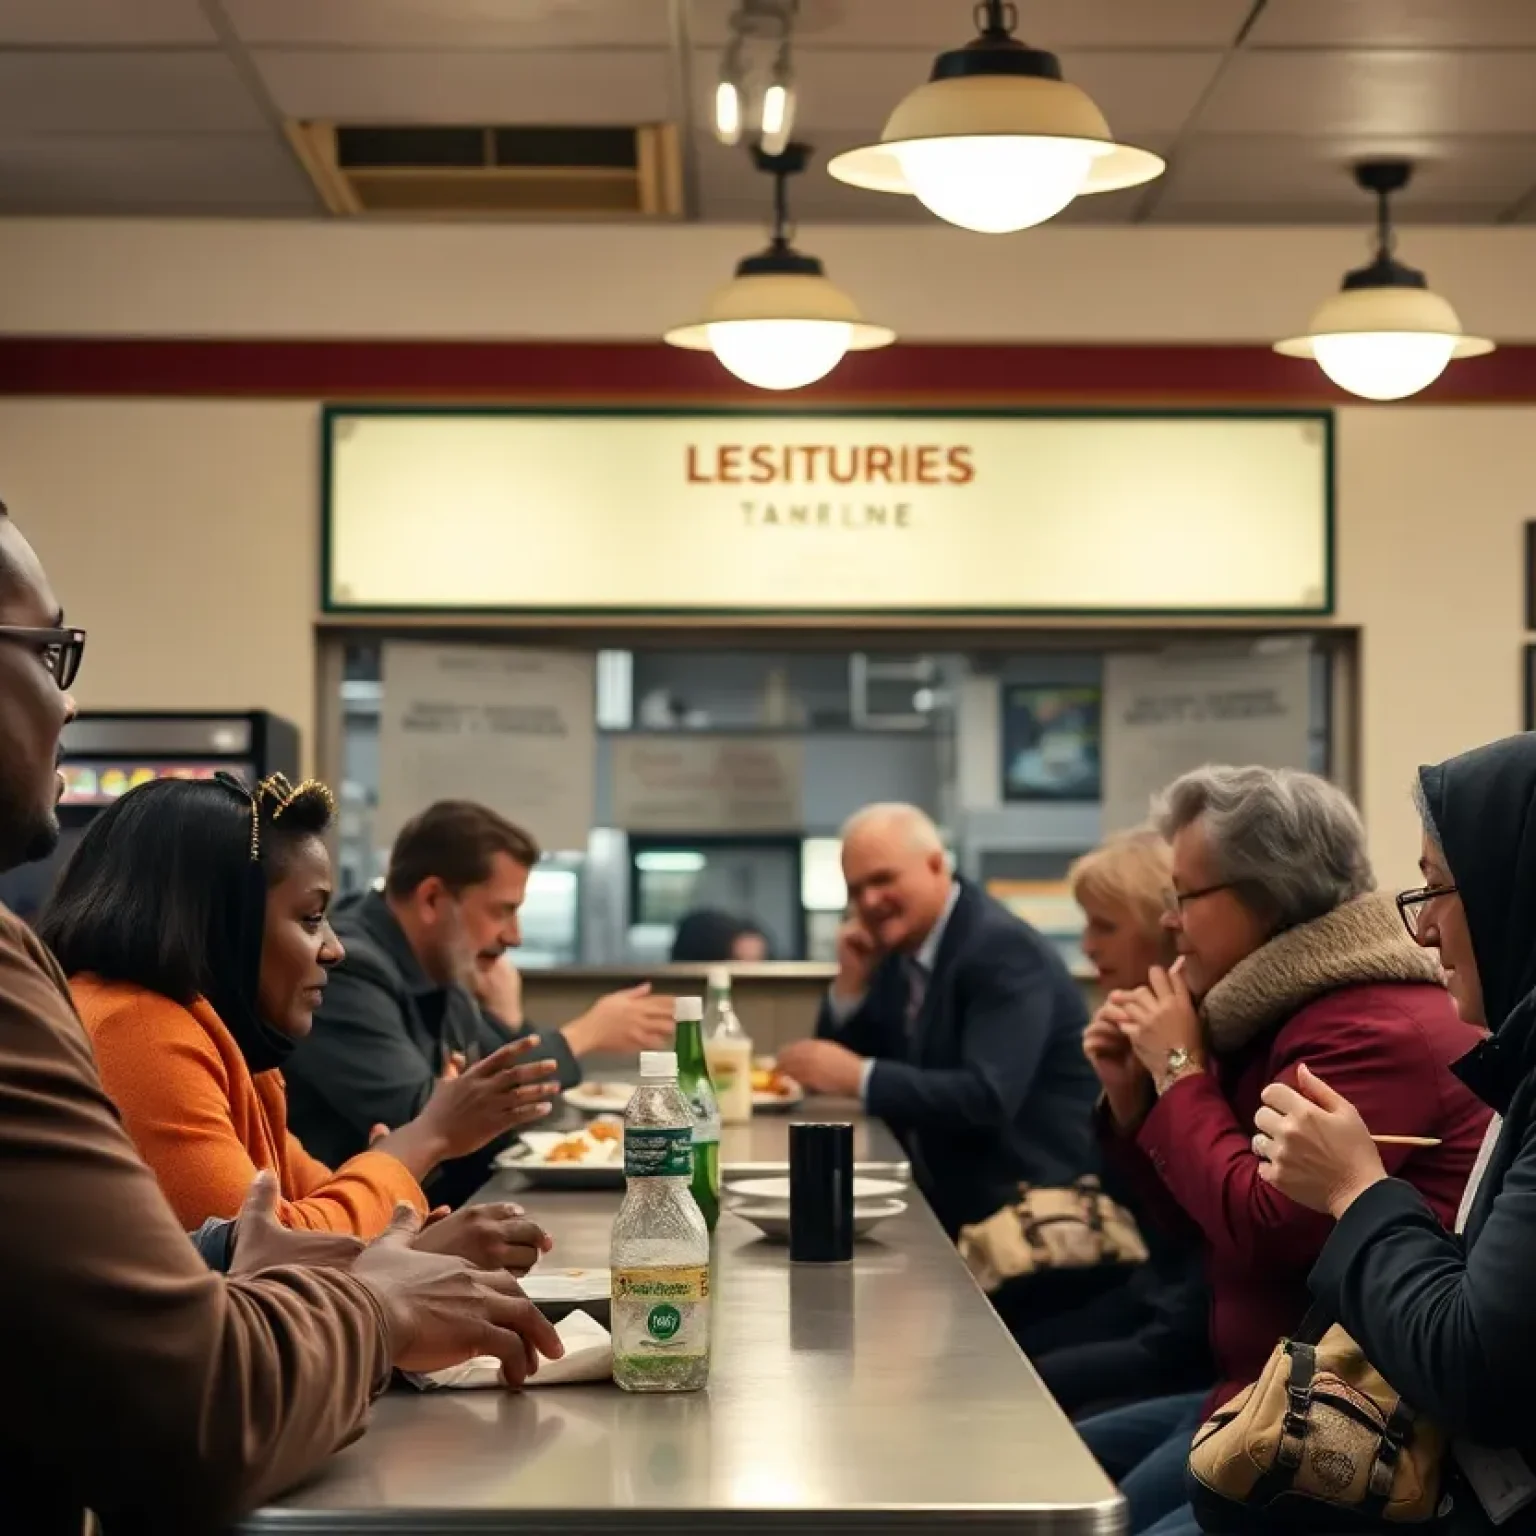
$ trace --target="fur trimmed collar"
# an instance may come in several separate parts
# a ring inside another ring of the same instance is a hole
[[[1199,1008],[1213,1054],[1231,1055],[1317,998],[1343,988],[1371,984],[1411,983],[1444,986],[1437,960],[1408,937],[1391,896],[1374,893],[1353,900],[1312,921],[1280,933],[1236,965],[1205,996]]]

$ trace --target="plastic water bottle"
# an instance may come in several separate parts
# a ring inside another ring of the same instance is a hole
[[[642,1052],[640,1060],[641,1080],[624,1116],[625,1198],[615,1219],[611,1240],[613,1379],[624,1390],[647,1392],[692,1391],[707,1385],[710,1357],[710,1307],[709,1232],[692,1192],[694,1115],[677,1084],[677,1058],[674,1052]]]
[[[720,1141],[721,1115],[706,1059],[702,1025],[704,1005],[699,997],[679,997],[674,1000],[675,1046],[678,1064],[678,1086],[693,1114],[693,1169],[691,1190],[710,1231],[715,1231],[720,1209]]]

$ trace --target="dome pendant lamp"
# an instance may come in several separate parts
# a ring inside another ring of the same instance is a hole
[[[758,168],[774,177],[774,220],[769,248],[738,263],[733,280],[713,294],[702,320],[666,332],[665,342],[685,349],[711,351],[730,373],[757,388],[789,391],[809,385],[830,373],[849,350],[871,350],[889,345],[896,339],[892,330],[865,322],[853,300],[825,276],[821,261],[793,249],[787,209],[787,178],[804,170],[810,152],[805,145],[791,144],[778,156],[756,149],[752,153]]]
[[[1424,273],[1397,261],[1388,198],[1408,184],[1412,167],[1404,161],[1363,163],[1355,168],[1356,183],[1377,197],[1378,211],[1375,256],[1369,265],[1346,273],[1341,291],[1325,300],[1312,315],[1307,334],[1276,343],[1274,350],[1284,356],[1312,358],[1333,383],[1356,396],[1379,401],[1402,399],[1418,393],[1436,380],[1451,360],[1483,355],[1494,350],[1494,342],[1465,334],[1451,304],[1428,287]]]
[[[1165,170],[1165,161],[1149,151],[1117,143],[1097,106],[1083,90],[1064,81],[1056,55],[1028,47],[1011,35],[1017,24],[1016,8],[1002,0],[986,0],[974,8],[979,35],[964,47],[938,55],[928,81],[908,94],[889,115],[879,143],[849,150],[830,161],[829,174],[842,182],[868,190],[913,195],[940,219],[982,233],[1008,233],[1040,224],[1062,212],[1077,196],[1128,188],[1153,180]]]

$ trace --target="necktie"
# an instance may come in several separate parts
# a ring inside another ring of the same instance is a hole
[[[905,1036],[909,1047],[915,1046],[917,1024],[925,1000],[928,981],[928,973],[921,963],[914,959],[908,959],[906,963],[908,986],[908,996],[904,1019]]]

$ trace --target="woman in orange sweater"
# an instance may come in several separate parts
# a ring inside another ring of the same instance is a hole
[[[512,1043],[461,1073],[446,1077],[420,1116],[333,1171],[309,1156],[288,1128],[282,1062],[310,1028],[331,968],[344,953],[327,920],[332,871],[323,838],[335,812],[330,791],[311,780],[295,790],[278,776],[253,790],[222,774],[212,781],[160,780],[131,791],[93,821],[64,871],[38,930],[65,970],[96,1053],[102,1077],[130,1132],[186,1228],[236,1215],[258,1169],[272,1170],[280,1182],[279,1220],[286,1226],[376,1236],[401,1201],[426,1211],[421,1184],[440,1161],[469,1154],[507,1130],[548,1112],[553,1062],[519,1063],[532,1041]],[[471,1207],[426,1226],[417,1245],[504,1267],[527,1269],[550,1243],[515,1205]]]

